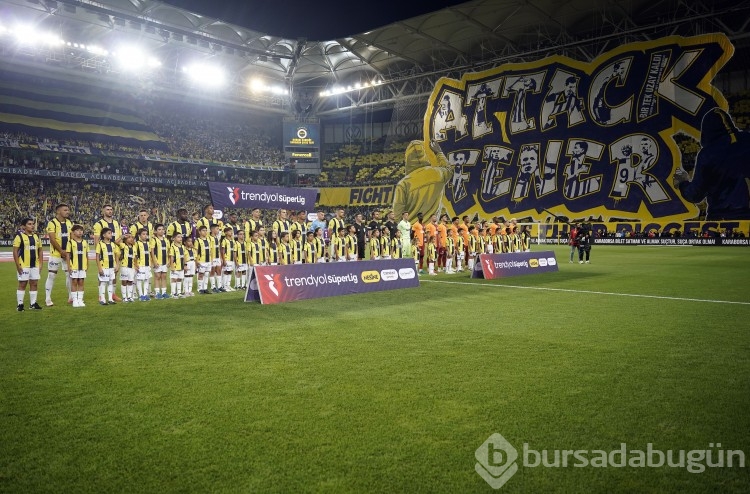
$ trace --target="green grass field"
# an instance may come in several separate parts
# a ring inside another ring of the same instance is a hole
[[[243,303],[238,293],[102,307],[96,305],[95,277],[89,276],[84,310],[64,306],[64,283],[59,279],[55,290],[56,308],[16,313],[13,263],[0,264],[0,321],[0,492],[494,492],[475,471],[475,450],[495,431],[521,451],[525,442],[534,450],[616,450],[625,442],[628,449],[697,450],[721,442],[719,449],[750,451],[750,266],[747,249],[735,248],[594,247],[591,265],[567,264],[567,247],[558,247],[559,273],[487,282],[458,275],[430,277],[420,288],[268,306]],[[533,468],[521,466],[502,492],[748,492],[750,468],[709,468],[702,473],[689,473],[686,468]]]

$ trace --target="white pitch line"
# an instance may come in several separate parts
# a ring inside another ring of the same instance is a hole
[[[579,293],[603,295],[658,299],[681,301],[701,302],[725,304],[746,305],[750,305],[750,302],[703,299],[676,297],[621,293],[584,290],[567,289],[561,288],[537,287],[509,285],[495,284],[489,284],[462,282],[452,281],[430,280],[420,280],[420,282],[468,285],[472,286],[493,287],[514,288],[523,289]]]

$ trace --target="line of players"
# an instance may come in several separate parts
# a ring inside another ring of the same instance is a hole
[[[279,210],[275,221],[268,231],[263,226],[258,209],[252,211],[252,217],[240,225],[231,217],[226,225],[213,217],[213,206],[204,206],[203,217],[191,223],[186,209],[177,210],[177,220],[166,226],[149,222],[149,212],[142,209],[135,224],[123,227],[114,219],[112,205],[102,207],[102,218],[92,226],[100,305],[131,301],[193,296],[196,283],[199,293],[205,294],[246,288],[252,266],[267,265],[413,257],[418,268],[428,265],[430,274],[440,271],[451,273],[463,271],[465,261],[471,270],[477,254],[529,250],[529,235],[524,228],[519,232],[515,222],[470,224],[466,216],[460,225],[456,217],[451,224],[445,214],[439,224],[435,215],[424,225],[421,214],[413,225],[408,222],[408,213],[404,213],[405,229],[394,229],[374,218],[365,239],[368,255],[358,241],[358,229],[364,226],[357,218],[356,225],[345,225],[343,208],[326,223],[319,212],[317,221],[306,223],[306,212],[298,212],[293,221],[287,220],[287,210]],[[70,207],[60,203],[46,229],[50,242],[50,254],[45,289],[47,306],[54,306],[51,296],[56,276],[61,269],[68,274],[65,278],[71,305],[83,307],[83,283],[88,267],[88,243],[83,238],[83,226],[73,224],[69,219]],[[36,304],[36,288],[41,260],[41,244],[34,232],[34,220],[27,234],[25,224],[14,242],[14,253],[19,271],[19,311],[23,304],[26,281],[31,281],[30,295],[32,309]],[[36,264],[37,270],[30,269],[22,282],[22,273],[26,264]],[[115,295],[116,279],[119,273],[122,297]],[[38,249],[38,256],[29,253]]]
[[[418,214],[418,221],[413,225],[414,239],[418,248],[420,260],[417,264],[421,274],[425,265],[428,269],[428,275],[437,275],[436,270],[450,274],[473,269],[478,255],[483,254],[521,252],[530,250],[530,235],[527,229],[519,227],[514,219],[503,223],[495,217],[492,222],[485,222],[475,225],[469,223],[468,216],[464,216],[463,222],[459,222],[459,218],[455,217],[451,220],[444,214],[438,224],[435,214],[429,223],[423,225],[422,216]]]

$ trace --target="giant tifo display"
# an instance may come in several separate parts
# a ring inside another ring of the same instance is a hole
[[[550,213],[571,218],[667,223],[698,218],[698,202],[708,195],[707,220],[750,219],[750,183],[747,160],[730,161],[750,149],[725,112],[728,108],[726,99],[711,81],[733,54],[733,46],[723,33],[684,38],[678,36],[622,45],[587,64],[558,55],[529,63],[507,64],[481,72],[467,73],[459,80],[442,78],[432,91],[424,118],[424,140],[438,142],[447,159],[443,160],[415,141],[406,151],[406,174],[394,191],[394,209],[429,215],[439,207],[451,215],[488,217],[530,217],[542,222],[550,219]],[[701,141],[702,147],[692,184],[681,167],[681,155],[674,138],[680,133]],[[714,162],[701,165],[701,157],[708,158],[707,145],[721,145],[726,170],[716,171]]]

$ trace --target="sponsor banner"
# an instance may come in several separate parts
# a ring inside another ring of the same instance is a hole
[[[254,209],[252,208],[271,209],[312,210],[315,206],[315,202],[317,194],[317,189],[311,188],[294,188],[262,186],[216,182],[209,182],[208,184],[213,206],[217,209],[237,208]]]
[[[746,238],[733,238],[729,239],[725,238],[593,238],[593,245],[660,245],[693,246],[750,246],[750,239]]]
[[[725,34],[716,33],[690,37],[672,36],[644,42],[625,43],[587,63],[558,55],[535,61],[507,64],[483,71],[467,73],[460,80],[441,78],[431,93],[423,121],[423,142],[438,141],[448,161],[444,164],[428,152],[430,174],[419,168],[402,179],[404,190],[418,196],[430,196],[429,204],[441,204],[431,196],[437,193],[450,216],[529,217],[544,222],[548,211],[569,217],[629,218],[636,220],[684,221],[698,216],[698,206],[683,199],[670,178],[681,165],[682,158],[676,135],[681,134],[699,141],[702,116],[714,108],[728,109],[727,100],[711,82],[735,51]],[[421,209],[427,217],[436,211]]]
[[[741,232],[746,236],[750,236],[750,221],[708,221],[658,222],[657,221],[640,223],[622,222],[618,223],[612,222],[607,223],[595,222],[587,222],[595,236],[603,236],[607,233],[636,234],[647,234],[653,231],[673,235],[679,231],[683,237],[688,231],[701,235],[705,233],[713,234],[732,231]],[[552,240],[560,237],[567,238],[570,230],[570,224],[560,223],[532,225],[532,236],[536,236],[536,228],[543,227],[542,236]]]
[[[91,149],[87,147],[76,146],[68,145],[62,145],[54,144],[50,143],[38,142],[38,149],[44,151],[49,151],[65,153],[78,154],[92,154]]]
[[[0,139],[0,147],[15,148],[20,148],[19,140]]]
[[[377,206],[390,207],[393,201],[395,186],[388,186],[350,187],[343,187],[321,188],[318,203],[319,206],[340,206],[344,205],[357,206]]]
[[[27,168],[11,167],[0,167],[0,174],[21,175],[27,176],[60,178],[125,182],[139,184],[149,184],[179,186],[205,186],[208,182],[188,179],[135,176],[116,174],[93,173],[70,171]]]
[[[558,267],[554,251],[539,251],[537,252],[523,252],[499,254],[481,254],[473,272],[471,278],[477,278],[494,279],[548,272],[558,272]]]
[[[413,259],[395,259],[390,260],[304,264],[273,266],[255,266],[245,297],[246,302],[259,301],[264,304],[273,304],[298,300],[328,297],[359,293],[365,293],[404,288],[411,288],[420,286]]]

